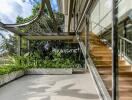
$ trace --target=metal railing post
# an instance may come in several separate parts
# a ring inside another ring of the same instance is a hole
[[[85,42],[86,48],[85,52],[86,54],[86,58],[85,59],[87,60],[89,53],[89,19],[86,13],[85,18],[85,25],[86,23],[85,28]],[[85,69],[87,69],[87,63],[85,66]]]
[[[118,5],[118,0],[113,0],[112,5],[113,3],[112,16],[112,100],[118,100],[118,96],[119,98],[118,93],[118,18],[117,13],[118,15],[118,10],[117,3]]]
[[[120,57],[122,60],[123,55],[122,52],[123,54],[122,49],[122,39],[120,39]]]
[[[27,49],[29,53],[30,50],[30,40],[27,40]]]
[[[123,41],[123,54],[125,55],[126,50],[125,49],[125,41]]]
[[[21,50],[22,40],[22,36],[20,36],[22,35],[18,36],[17,47],[17,53],[20,57],[21,55]]]

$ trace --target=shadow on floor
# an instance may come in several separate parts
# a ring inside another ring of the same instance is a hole
[[[72,84],[65,86],[61,88],[62,89],[56,92],[58,95],[65,96],[67,96],[79,98],[84,99],[98,99],[98,95],[94,94],[84,93],[80,93],[81,89],[70,89],[71,87],[75,85],[76,84]]]
[[[49,95],[49,97],[42,99],[40,100],[51,100],[50,97]]]

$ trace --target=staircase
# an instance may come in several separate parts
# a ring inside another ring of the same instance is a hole
[[[95,36],[97,35],[91,34],[90,35],[90,54],[100,75],[110,95],[111,95],[112,89],[112,50],[106,45],[102,42],[100,41],[99,37]],[[132,100],[132,75],[131,66],[126,64],[125,60],[122,60],[119,56],[119,100]]]

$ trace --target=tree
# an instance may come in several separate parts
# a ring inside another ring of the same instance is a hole
[[[18,24],[23,23],[24,19],[22,17],[18,16],[17,15],[17,19],[16,19]]]
[[[19,29],[19,31],[26,33],[45,33],[52,32],[53,30],[53,22],[52,18],[50,18],[47,7],[45,6],[43,15],[35,22],[31,24],[26,26]],[[32,15],[26,18],[21,18],[23,17],[18,16],[16,22],[19,24],[23,23],[28,22],[35,17],[36,17],[39,11],[41,5],[39,2],[36,6],[35,4],[32,10]],[[62,25],[63,27],[64,21],[64,15],[58,12],[56,12],[54,11],[55,18],[57,21],[57,26],[59,26],[58,29],[60,30],[62,29],[60,29],[61,27]]]

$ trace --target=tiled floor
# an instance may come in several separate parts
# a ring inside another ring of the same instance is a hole
[[[95,85],[89,73],[85,73],[87,74],[82,74],[64,75],[33,75],[25,76],[4,86],[0,88],[0,100],[99,100],[99,97],[96,90]]]

